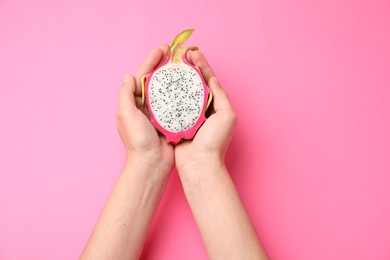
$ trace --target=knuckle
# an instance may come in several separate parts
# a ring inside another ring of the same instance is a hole
[[[162,53],[162,52],[161,48],[156,47],[152,49],[151,53]]]
[[[117,112],[116,113],[116,117],[117,121],[122,122],[128,117],[128,112],[126,110],[118,108]]]
[[[126,74],[126,77],[128,78],[125,78],[120,89],[120,90],[127,87],[132,85],[132,83],[133,85],[135,81],[135,77],[131,74]]]
[[[227,93],[226,89],[223,89],[220,85],[220,88],[222,92],[229,101],[230,103],[230,97],[228,96],[230,96],[228,92]]]
[[[224,115],[225,122],[232,124],[235,124],[237,120],[237,115],[233,109],[226,109]]]
[[[199,61],[201,61],[203,56],[201,52],[198,50],[194,50],[196,51],[193,51],[191,55],[192,59],[195,63],[199,63]]]
[[[125,90],[125,86],[123,85],[118,91],[118,98],[120,98],[123,94]]]
[[[238,119],[238,118],[237,114],[233,111],[231,111],[229,117],[230,121],[234,124],[236,124],[236,123]]]
[[[117,118],[116,123],[116,128],[119,130],[120,129],[122,124],[121,123]]]
[[[229,95],[225,90],[221,88],[221,94],[230,104],[230,100]]]
[[[123,119],[123,114],[121,110],[119,108],[116,113],[116,117],[117,121],[121,121],[122,117]]]

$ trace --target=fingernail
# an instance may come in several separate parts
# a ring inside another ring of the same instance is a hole
[[[123,83],[126,83],[130,81],[130,75],[129,74],[125,74],[123,78]]]

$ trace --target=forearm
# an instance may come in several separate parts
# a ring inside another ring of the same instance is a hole
[[[183,170],[179,172],[185,193],[200,231],[210,258],[213,259],[267,259],[266,255],[262,248],[255,231],[247,215],[245,208],[241,202],[234,185],[226,169],[223,164],[210,166],[208,165],[191,167],[191,170]]]
[[[151,167],[134,161],[127,164],[118,179],[110,195],[87,245],[82,255],[81,259],[138,259],[141,252],[146,235],[156,209],[164,191],[170,173],[163,172],[157,167]]]

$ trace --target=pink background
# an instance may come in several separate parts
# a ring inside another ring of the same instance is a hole
[[[115,115],[118,91],[124,72],[134,72],[152,48],[168,42],[181,30],[193,27],[197,29],[189,42],[200,46],[229,94],[239,117],[236,134],[228,154],[228,165],[233,179],[257,231],[272,259],[390,259],[390,11],[390,2],[386,0],[358,1],[354,0],[292,1],[257,0],[223,1],[99,1],[0,0],[0,259],[76,259],[84,246],[124,161],[124,151],[115,127]],[[143,259],[206,259],[206,254],[177,176],[174,172],[152,227],[145,248]]]

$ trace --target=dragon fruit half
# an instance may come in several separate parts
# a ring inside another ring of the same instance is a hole
[[[169,53],[165,61],[157,68],[152,72],[142,78],[142,103],[147,105],[151,118],[151,122],[160,132],[166,136],[167,143],[177,144],[183,139],[192,139],[201,125],[206,120],[205,113],[212,99],[212,94],[205,82],[198,67],[192,65],[186,59],[186,53],[190,50],[198,50],[196,46],[181,47],[181,46],[190,36],[194,30],[188,29],[177,35],[170,46]]]

